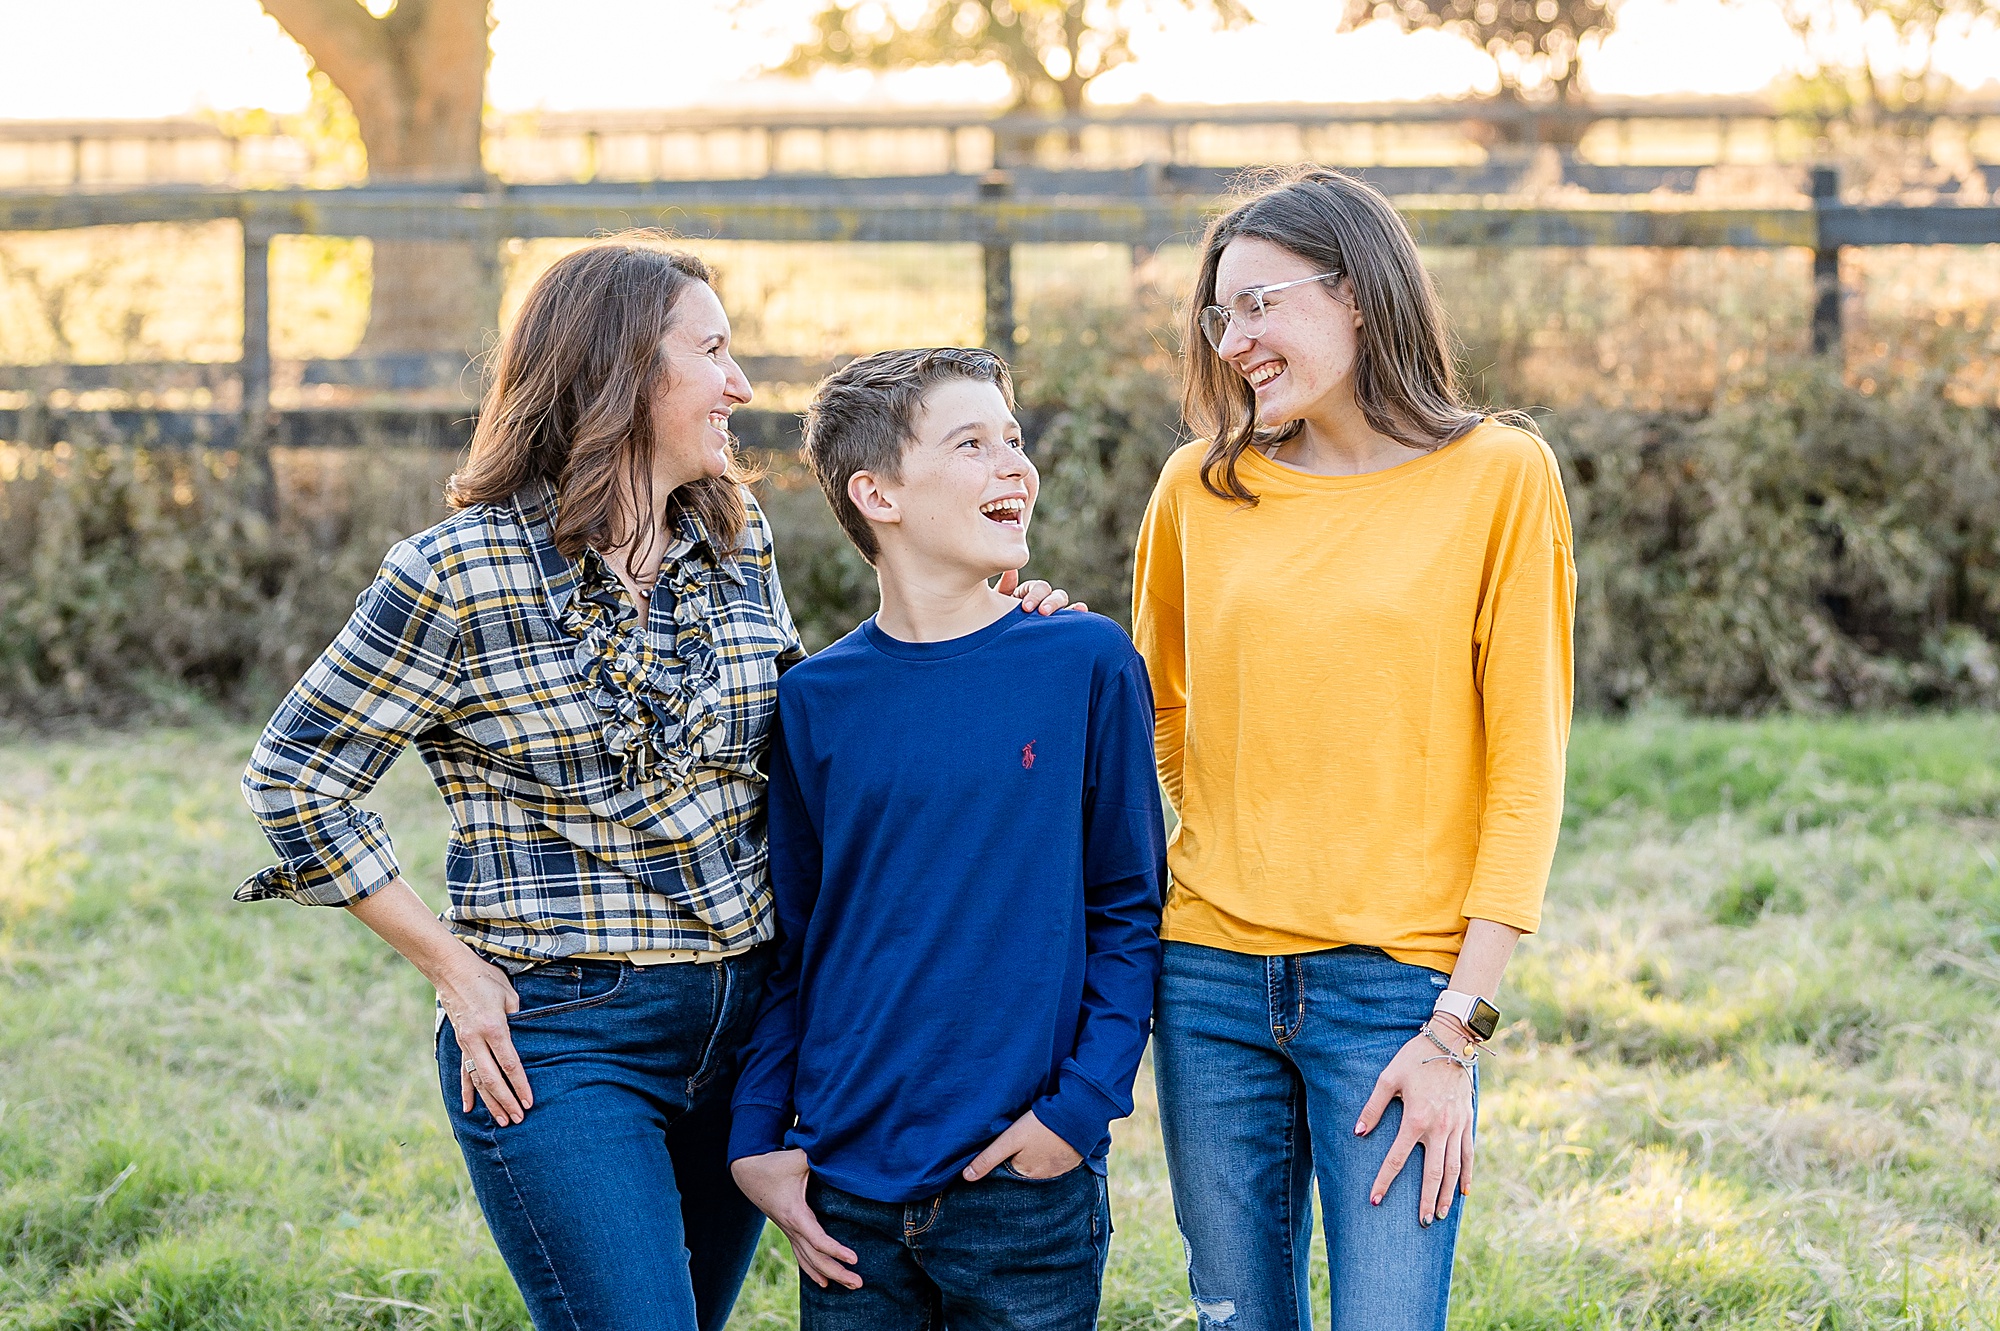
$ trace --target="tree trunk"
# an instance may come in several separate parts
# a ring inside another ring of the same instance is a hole
[[[1036,157],[1039,136],[1031,132],[1026,133],[1015,131],[1002,132],[995,130],[993,147],[994,167],[1000,170],[1032,166]],[[1028,115],[1035,110],[1032,85],[1017,75],[1013,79],[1015,96],[1003,116]]]
[[[365,356],[449,352],[477,357],[497,327],[500,296],[500,272],[497,244],[461,240],[439,241],[379,240],[373,243],[373,284],[369,321],[358,353]]]
[[[1061,82],[1060,87],[1064,115],[1074,120],[1082,118],[1084,111],[1084,98],[1087,81],[1072,70],[1071,74]],[[1082,129],[1073,125],[1066,132],[1065,141],[1068,157],[1072,165],[1080,165],[1084,148]]]
[[[1088,81],[1081,69],[1083,39],[1087,31],[1083,5],[1073,1],[1065,7],[1064,20],[1065,47],[1070,66],[1059,86],[1064,115],[1074,119],[1082,116],[1085,89]],[[1074,165],[1080,162],[1083,149],[1083,136],[1080,128],[1073,126],[1066,132],[1065,142],[1070,163]]]
[[[261,0],[264,6],[350,101],[366,151],[370,184],[414,184],[481,189],[486,181],[481,150],[484,86],[490,28],[488,0],[400,0],[384,18],[375,18],[356,0]],[[363,354],[478,352],[498,320],[498,254],[492,241],[379,241],[373,244],[374,283],[369,321],[361,348]]]

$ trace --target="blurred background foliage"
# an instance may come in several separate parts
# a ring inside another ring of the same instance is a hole
[[[2000,700],[2000,424],[1988,408],[1958,404],[1941,376],[1859,384],[1806,356],[1762,356],[1719,378],[1708,404],[1615,405],[1589,401],[1536,414],[1562,463],[1578,541],[1578,703],[1598,714],[1662,704],[1702,714],[1994,706]],[[338,628],[390,543],[441,518],[440,485],[457,459],[445,452],[378,447],[275,451],[269,471],[229,452],[148,448],[144,440],[75,438],[49,448],[0,447],[0,714],[19,723],[185,717],[209,709],[250,716],[267,707]],[[1128,614],[1132,538],[1162,461],[1181,442],[1172,307],[1157,288],[1141,285],[1130,306],[1067,299],[1053,288],[1030,311],[1030,334],[1015,357],[1020,398],[1044,481],[1030,567],[1121,622]],[[849,547],[794,456],[770,454],[759,492],[775,526],[788,597],[810,646],[825,645],[874,608],[873,575]],[[1491,366],[1480,384],[1494,403],[1535,402],[1507,385],[1533,363],[1474,351]]]
[[[1842,259],[1844,349],[1835,368],[1808,355],[1810,258],[1804,250],[1439,249],[1425,255],[1458,325],[1478,400],[1533,411],[1562,462],[1578,538],[1578,704],[1601,715],[1662,706],[1703,714],[1978,707],[2000,704],[2000,417],[2000,245],[1848,249]],[[56,392],[69,424],[60,443],[0,443],[0,723],[135,722],[264,711],[338,628],[388,545],[444,516],[439,491],[456,458],[392,445],[276,451],[268,458],[159,446]],[[1191,245],[1146,250],[1106,245],[1017,246],[1017,386],[1044,482],[1029,568],[1121,622],[1127,614],[1132,538],[1161,462],[1186,439],[1177,413],[1177,300],[1193,276]],[[148,362],[228,362],[241,344],[237,231],[217,222],[0,235],[0,365],[131,365],[115,396],[138,411],[226,408],[209,391],[146,382]],[[1082,111],[1090,83],[1129,60],[1134,33],[1167,22],[1238,28],[1249,13],[1238,0],[877,4],[826,0],[781,66],[786,73],[996,62],[1008,72],[1014,110]],[[752,355],[817,364],[870,347],[981,338],[980,260],[975,246],[690,242],[717,266],[739,346]],[[1785,0],[1785,17],[1811,58],[1776,103],[1860,201],[1979,188],[1971,140],[1904,113],[1942,106],[1953,90],[1931,66],[1939,35],[1992,13],[1995,0],[1864,1],[1857,12],[1891,21],[1913,63],[1876,69],[1839,45],[1847,11],[1833,0]],[[385,255],[366,240],[285,235],[271,246],[274,400],[289,410],[368,405],[302,382],[301,364],[364,350]],[[1499,10],[1452,0],[1353,1],[1345,19],[1443,27],[1470,39],[1494,61],[1502,100],[1584,97],[1586,38],[1613,25],[1618,7],[1587,0]],[[762,484],[795,617],[813,647],[834,640],[874,607],[874,583],[793,456],[769,455]],[[370,169],[356,106],[318,69],[304,113],[218,112],[232,134],[280,134],[294,150],[285,178],[321,186],[361,181]],[[1719,159],[1701,173],[1696,200],[1791,201],[1799,183],[1783,172]],[[509,240],[499,262],[503,324],[539,272],[584,240]],[[1050,133],[999,155],[1068,166],[1094,162],[1076,134]],[[759,383],[757,407],[797,411],[810,383]],[[461,409],[477,389],[471,373],[427,405]]]

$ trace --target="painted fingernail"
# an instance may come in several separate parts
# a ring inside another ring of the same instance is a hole
[[[1357,1121],[1354,1128],[1355,1135],[1362,1135],[1364,1131],[1363,1122]]]

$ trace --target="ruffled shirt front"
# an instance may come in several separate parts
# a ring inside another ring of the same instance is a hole
[[[714,755],[724,736],[722,673],[715,640],[715,600],[709,592],[716,577],[730,577],[734,570],[716,560],[700,516],[682,509],[675,515],[679,534],[666,551],[651,599],[651,623],[643,625],[614,571],[597,551],[587,551],[581,562],[580,583],[559,620],[563,632],[576,640],[575,661],[591,702],[604,719],[604,741],[623,790],[657,780],[680,786],[696,765]]]

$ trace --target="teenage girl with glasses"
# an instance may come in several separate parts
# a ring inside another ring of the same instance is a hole
[[[1493,1001],[1516,940],[1535,929],[1560,820],[1570,704],[1574,578],[1570,527],[1554,456],[1523,416],[1485,417],[1461,398],[1442,309],[1405,226],[1379,192],[1336,171],[1302,170],[1219,217],[1207,231],[1186,347],[1185,416],[1205,436],[1167,463],[1141,529],[1135,577],[1135,637],[1152,671],[1161,777],[1177,813],[1154,1048],[1162,1126],[1201,1327],[1309,1329],[1307,1266],[1314,1180],[1326,1220],[1334,1331],[1444,1329],[1461,1195],[1472,1182],[1478,1049],[1498,1020]]]

